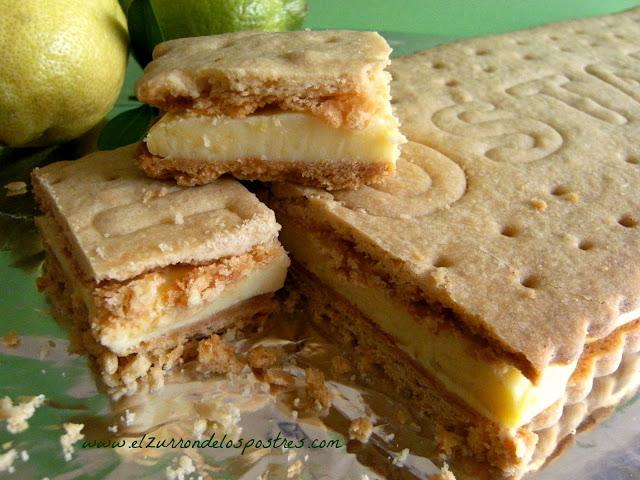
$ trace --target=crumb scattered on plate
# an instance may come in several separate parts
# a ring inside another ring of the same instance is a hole
[[[72,455],[75,450],[73,444],[78,441],[85,437],[81,432],[84,427],[84,424],[78,423],[73,423],[69,422],[63,424],[65,432],[60,438],[60,443],[62,447],[65,460],[68,462],[72,459]]]
[[[371,435],[373,429],[373,425],[369,417],[361,417],[352,420],[350,424],[349,431],[349,435],[350,439],[355,439],[363,443],[367,443]]]
[[[14,196],[21,195],[27,193],[27,184],[22,181],[16,181],[5,184],[4,187],[7,191],[6,196]]]
[[[0,399],[0,420],[6,420],[6,427],[8,432],[14,434],[24,431],[28,428],[28,424],[27,420],[31,418],[35,412],[45,401],[45,396],[42,394],[34,397],[30,397],[26,400],[20,403],[14,405],[11,399],[7,397]]]
[[[183,455],[175,462],[176,466],[168,466],[165,471],[167,480],[185,480],[187,476],[196,471],[196,468],[194,464],[192,459],[187,455]]]

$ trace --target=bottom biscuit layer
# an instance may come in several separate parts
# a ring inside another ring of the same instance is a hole
[[[393,173],[393,165],[389,163],[341,163],[321,162],[315,163],[257,159],[253,158],[214,162],[163,158],[151,154],[142,142],[139,152],[139,160],[142,170],[151,177],[161,179],[175,179],[179,185],[191,186],[207,184],[227,173],[239,179],[272,182],[289,182],[331,190],[356,188],[364,184],[375,184],[381,182],[386,175]]]
[[[43,274],[39,280],[39,288],[45,292],[52,302],[55,316],[70,330],[70,348],[74,353],[87,354],[110,395],[116,397],[160,389],[164,384],[164,377],[174,367],[189,362],[200,371],[213,371],[205,364],[211,361],[211,346],[215,347],[217,372],[233,371],[239,366],[232,348],[217,336],[232,328],[242,332],[260,329],[267,318],[278,307],[273,294],[265,294],[243,301],[193,325],[173,331],[147,346],[143,352],[119,356],[97,342],[91,331],[86,308],[73,294],[73,290],[66,282],[62,269],[53,255],[49,251],[43,268]],[[207,355],[199,355],[203,349],[208,349]]]
[[[506,430],[474,412],[429,375],[404,352],[396,346],[395,342],[345,299],[323,285],[312,274],[298,266],[290,270],[293,288],[299,291],[306,304],[307,313],[313,322],[334,341],[346,346],[362,374],[373,379],[384,377],[396,390],[399,397],[436,424],[436,431],[444,431],[457,441],[447,447],[447,461],[460,479],[518,479],[528,472],[537,470],[557,455],[576,433],[591,426],[619,403],[632,396],[640,383],[640,329],[635,322],[626,329],[612,335],[607,341],[615,346],[607,354],[586,352],[564,398],[537,416],[531,423],[516,430]]]

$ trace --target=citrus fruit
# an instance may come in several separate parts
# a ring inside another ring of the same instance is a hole
[[[165,40],[176,38],[206,35],[243,30],[256,29],[268,31],[284,31],[299,28],[302,24],[306,11],[306,2],[301,0],[151,0],[151,4],[163,34]]]
[[[128,36],[125,17],[117,0],[20,0],[0,0],[0,49],[3,53],[0,59],[0,144],[16,147],[25,146],[43,146],[76,138],[96,125],[112,107],[119,94],[126,70],[128,43]]]

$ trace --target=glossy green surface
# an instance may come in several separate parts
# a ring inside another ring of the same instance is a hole
[[[640,4],[639,0],[395,0],[308,0],[309,10],[305,26],[312,28],[340,28],[363,29],[409,32],[436,35],[462,37],[509,31],[549,22],[572,18],[603,14],[624,10]]]
[[[570,17],[591,15],[624,9],[640,3],[626,0],[581,0],[577,1],[557,0],[490,0],[389,1],[385,0],[309,0],[309,12],[306,25],[311,28],[350,28],[409,32],[404,34],[391,34],[397,55],[455,38],[491,32],[504,31]],[[107,403],[104,397],[86,386],[89,373],[83,358],[62,356],[41,360],[15,355],[5,349],[0,358],[0,396],[8,395],[12,397],[45,393],[53,402],[37,412],[31,423],[35,428],[13,437],[0,427],[0,444],[10,440],[14,448],[29,447],[31,459],[24,467],[19,459],[16,463],[17,471],[13,478],[33,478],[52,477],[71,468],[61,457],[58,441],[61,422],[103,413]],[[47,159],[48,150],[17,163],[15,154],[0,153],[0,270],[0,337],[14,329],[19,335],[30,337],[36,350],[50,338],[66,339],[65,331],[49,316],[46,300],[38,293],[35,283],[40,258],[32,224],[28,217],[34,209],[27,196],[6,198],[2,186],[10,181],[27,179],[30,168],[40,162],[57,158],[55,153]],[[141,70],[132,60],[120,99],[111,115],[135,105],[129,98],[133,91],[133,85]],[[106,453],[96,463],[91,478],[100,478],[102,472],[111,471],[116,456]],[[74,155],[69,148],[57,153],[59,159]],[[56,348],[64,348],[63,340]]]

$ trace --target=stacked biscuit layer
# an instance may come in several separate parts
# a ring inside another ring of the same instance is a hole
[[[166,112],[149,131],[140,153],[141,166],[149,175],[159,178],[174,178],[182,185],[206,184],[227,172],[241,179],[269,181],[288,181],[331,189],[355,187],[378,182],[393,171],[398,154],[398,145],[404,141],[391,110],[389,86],[390,76],[384,69],[388,64],[390,49],[385,40],[376,32],[334,31],[299,31],[282,33],[238,32],[213,36],[181,39],[164,42],[154,50],[154,59],[147,67],[136,88],[138,98]]]
[[[33,171],[34,190],[44,214],[36,220],[48,253],[41,286],[73,321],[78,345],[97,359],[105,382],[114,391],[131,394],[141,385],[161,386],[164,373],[180,360],[198,358],[200,344],[223,330],[258,324],[273,308],[272,294],[283,285],[289,260],[277,240],[279,227],[272,212],[236,181],[228,179],[203,187],[189,189],[147,178],[139,171],[135,161],[135,145],[109,152],[100,152],[73,162],[61,162]]]

